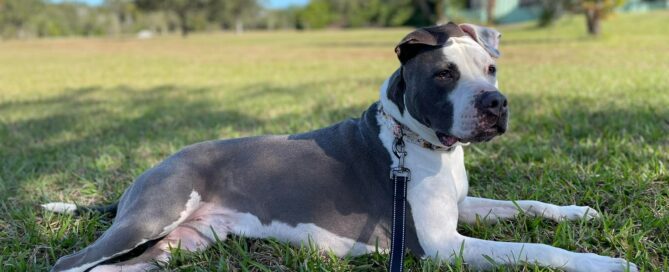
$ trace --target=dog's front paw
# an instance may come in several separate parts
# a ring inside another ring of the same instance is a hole
[[[578,220],[582,218],[589,220],[600,217],[599,213],[591,207],[585,206],[579,206],[572,205],[568,206],[559,206],[559,215],[558,220]]]
[[[566,270],[571,271],[590,271],[613,272],[623,272],[627,271],[632,272],[637,272],[638,270],[637,266],[633,263],[621,258],[613,258],[590,253],[576,253],[577,255],[570,264]]]

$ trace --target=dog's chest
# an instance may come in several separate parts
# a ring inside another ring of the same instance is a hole
[[[454,150],[450,152],[435,151],[407,142],[406,147],[407,154],[405,158],[405,167],[409,168],[411,172],[411,181],[408,186],[408,196],[412,195],[443,199],[443,198],[454,199],[458,202],[462,201],[466,196],[468,192],[468,182],[464,162],[463,148],[457,145]],[[384,126],[385,122],[380,113],[376,118],[381,125],[379,138],[392,159],[391,167],[398,166],[398,159],[393,155],[392,146],[395,138],[391,130]],[[411,203],[413,207],[419,203]]]
[[[413,158],[407,157],[407,166],[412,170],[412,179],[408,185],[407,200],[410,206],[418,240],[423,250],[428,254],[440,251],[442,245],[448,238],[449,233],[441,230],[448,229],[455,229],[458,219],[458,204],[467,196],[468,184],[464,164],[462,147],[457,146],[452,152],[445,153],[433,151],[418,147],[408,148],[408,152]]]
[[[437,152],[416,146],[407,146],[408,154],[406,158],[406,165],[412,172],[412,179],[408,187],[408,195],[414,195],[416,200],[428,198],[440,201],[450,201],[455,200],[458,202],[462,201],[466,196],[468,191],[468,182],[464,165],[464,157],[462,147],[457,147],[451,152]],[[414,206],[421,206],[421,203],[410,203]],[[428,199],[423,200],[429,203]]]

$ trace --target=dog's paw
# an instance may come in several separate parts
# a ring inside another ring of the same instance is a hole
[[[559,213],[558,220],[577,220],[582,219],[590,220],[595,218],[599,218],[600,216],[598,212],[592,208],[587,206],[579,206],[572,205],[568,206],[559,206]]]
[[[633,263],[621,258],[613,258],[590,253],[576,253],[578,254],[573,261],[567,270],[570,271],[590,271],[613,272],[637,272],[638,270],[637,266]]]

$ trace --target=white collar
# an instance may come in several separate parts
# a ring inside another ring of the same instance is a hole
[[[448,147],[435,145],[431,143],[413,131],[408,128],[407,126],[400,123],[394,118],[389,114],[383,110],[383,106],[378,102],[378,113],[382,116],[381,120],[384,126],[385,126],[391,130],[395,138],[402,138],[405,142],[409,142],[417,145],[421,147],[429,149],[435,151],[448,152],[453,151],[458,144]]]

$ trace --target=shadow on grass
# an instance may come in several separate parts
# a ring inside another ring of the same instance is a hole
[[[65,91],[62,95],[47,99],[0,103],[0,115],[15,112],[36,112],[39,117],[0,124],[0,137],[2,141],[0,155],[4,158],[0,183],[11,187],[0,194],[12,193],[11,184],[19,185],[22,181],[73,170],[71,166],[80,163],[82,159],[95,158],[105,146],[122,146],[126,152],[144,143],[177,145],[177,148],[203,140],[220,138],[222,130],[247,135],[267,133],[268,127],[285,126],[285,134],[306,131],[305,124],[312,124],[314,128],[323,127],[349,117],[356,117],[366,109],[366,105],[337,108],[327,101],[321,101],[311,108],[309,114],[287,113],[269,119],[262,116],[253,116],[241,109],[228,109],[223,102],[209,98],[218,91],[210,88],[192,88],[176,86],[161,86],[144,90],[138,90],[125,86],[108,89],[89,87]],[[592,110],[587,101],[570,98],[566,104],[561,97],[541,97],[545,101],[560,101],[569,107],[558,107],[551,113],[539,115],[533,114],[533,108],[543,106],[535,97],[511,96],[512,105],[511,130],[517,137],[500,137],[490,147],[482,146],[484,150],[502,149],[498,156],[516,157],[527,163],[544,153],[536,150],[558,149],[585,164],[602,157],[619,155],[634,156],[636,152],[626,152],[624,143],[666,147],[669,143],[666,136],[669,131],[669,110],[646,107],[612,108]],[[239,94],[239,100],[264,100],[269,95],[283,95],[298,97],[323,84],[319,83],[289,87],[274,87],[261,84],[244,88],[247,92]],[[127,160],[140,160],[143,158],[132,158],[126,155]],[[513,108],[514,103],[525,108]],[[168,156],[170,152],[159,155]]]
[[[309,114],[290,112],[270,118],[251,113],[239,107],[227,107],[231,102],[217,96],[218,89],[164,86],[141,90],[120,86],[115,88],[90,87],[65,91],[63,95],[47,99],[0,103],[0,115],[22,113],[35,117],[0,122],[0,157],[3,161],[0,176],[0,196],[10,207],[37,201],[25,192],[40,192],[20,189],[25,183],[67,173],[65,177],[92,181],[99,187],[96,193],[111,201],[116,199],[129,182],[149,166],[147,158],[159,160],[172,152],[165,145],[178,149],[192,143],[221,137],[221,131],[250,135],[266,133],[277,126],[285,127],[284,132],[302,132],[310,126],[323,127],[349,117],[357,117],[368,106],[364,103],[341,108],[328,101],[318,101],[308,108]],[[585,203],[618,210],[620,203],[606,203],[612,199],[622,203],[631,198],[641,199],[642,203],[652,203],[652,195],[647,194],[656,185],[640,186],[634,182],[621,182],[625,177],[640,178],[634,175],[656,161],[667,163],[667,155],[658,154],[658,149],[668,150],[669,109],[638,106],[593,109],[588,101],[558,97],[520,96],[511,95],[511,132],[488,144],[479,145],[468,150],[468,166],[473,193],[486,192],[488,197],[512,199],[530,198],[568,204],[577,202],[570,198],[590,197]],[[233,99],[265,101],[279,95],[301,97],[324,83],[277,88],[263,84],[243,88],[253,91],[234,95]],[[110,153],[119,155],[122,163],[112,168],[90,164],[103,154]],[[605,197],[587,196],[586,187],[600,186],[601,181],[615,183],[603,185]],[[541,180],[553,180],[572,179],[583,182],[564,186],[560,184],[541,187]],[[582,166],[594,168],[591,173],[602,174],[596,178],[581,177],[577,168]],[[555,110],[537,114],[536,108],[548,106],[546,101],[560,101],[560,105],[551,107]],[[82,186],[74,181],[61,181],[61,188]],[[637,210],[636,216],[653,217],[652,211]],[[369,263],[367,256],[351,262]],[[648,178],[669,182],[669,177],[655,177]],[[524,182],[535,182],[539,186],[526,186]],[[150,150],[141,149],[146,144]]]
[[[91,169],[90,162],[107,152],[110,147],[123,154],[124,163],[117,169],[123,175],[106,177],[107,183],[113,184],[113,178],[132,179],[135,173],[127,173],[133,169],[150,166],[140,162],[142,156],[134,157],[139,146],[173,146],[177,149],[190,144],[206,140],[219,138],[228,131],[233,135],[253,135],[267,133],[269,128],[286,127],[277,129],[284,133],[297,132],[308,123],[326,123],[333,123],[344,118],[358,116],[366,106],[353,106],[334,109],[328,101],[317,101],[309,115],[285,114],[269,119],[264,116],[253,116],[232,105],[228,107],[217,94],[219,88],[196,88],[177,86],[163,86],[138,90],[123,85],[113,88],[89,87],[63,91],[62,95],[50,98],[16,102],[0,103],[0,116],[25,112],[29,118],[15,118],[20,121],[5,121],[0,118],[0,155],[3,159],[0,175],[0,197],[13,196],[25,181],[34,181],[46,177],[72,171],[76,177],[92,180],[100,177],[100,169]],[[256,86],[247,86],[236,95],[245,100],[267,100],[268,95],[283,95],[298,97],[307,89],[317,88],[317,84],[307,84],[289,88],[271,87],[264,83]],[[148,157],[166,157],[171,153],[170,148],[160,148]],[[110,197],[120,192],[114,189]],[[26,196],[17,199],[30,198]]]
[[[109,192],[108,198],[117,197],[121,186],[112,186],[112,179],[121,179],[129,183],[139,172],[151,166],[142,160],[163,158],[181,147],[204,140],[221,138],[222,131],[237,136],[264,134],[269,132],[294,133],[326,126],[349,117],[357,117],[367,106],[362,104],[343,108],[334,106],[330,101],[319,101],[308,110],[308,114],[291,112],[272,117],[255,116],[239,107],[228,107],[217,94],[218,88],[198,88],[175,86],[162,86],[140,90],[124,86],[112,88],[89,87],[64,91],[62,95],[46,99],[0,103],[0,115],[19,112],[25,112],[38,117],[0,124],[2,171],[0,175],[0,195],[13,195],[23,182],[71,172],[76,177],[87,180],[104,179],[98,191]],[[669,110],[643,106],[620,108],[593,109],[588,101],[558,97],[533,97],[512,95],[511,136],[503,136],[488,144],[476,146],[487,154],[528,165],[545,159],[546,154],[560,154],[577,164],[591,164],[603,159],[623,156],[632,160],[643,161],[647,153],[637,151],[637,146],[658,146],[666,148],[669,141],[666,136],[669,132]],[[238,101],[265,101],[278,96],[300,97],[328,82],[287,87],[275,87],[264,84],[248,86],[234,94]],[[114,146],[124,162],[108,174],[103,172],[110,169],[89,164],[110,148]],[[470,161],[476,177],[477,170],[492,176],[499,168],[490,166],[489,156],[478,156],[474,152]],[[547,101],[560,101],[561,105],[546,113],[535,114],[534,109],[546,106]],[[136,151],[143,144],[155,150]]]

